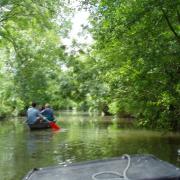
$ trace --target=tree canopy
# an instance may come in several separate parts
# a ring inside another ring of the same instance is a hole
[[[179,118],[180,112],[180,63],[179,59],[180,55],[180,5],[178,0],[135,0],[122,0],[80,1],[81,8],[84,8],[90,12],[89,25],[83,30],[92,34],[94,42],[90,49],[74,42],[74,48],[78,46],[79,51],[68,54],[65,47],[62,42],[63,37],[68,35],[71,25],[69,17],[73,15],[73,10],[68,4],[63,1],[57,0],[43,0],[39,1],[29,0],[22,1],[18,0],[2,0],[0,3],[0,43],[1,61],[0,82],[2,86],[0,93],[0,101],[2,108],[0,111],[0,116],[12,112],[18,112],[28,105],[30,101],[36,101],[42,104],[49,101],[55,108],[64,108],[75,107],[84,110],[94,110],[103,111],[107,114],[136,117],[139,125],[144,127],[176,130],[180,129],[180,122]]]
[[[180,43],[179,18],[179,1],[172,1],[150,0],[124,1],[114,0],[112,1],[103,0],[96,4],[97,9],[92,16],[92,23],[93,25],[92,32],[96,41],[95,50],[95,54],[97,54],[97,62],[102,68],[103,80],[110,86],[110,92],[109,105],[114,113],[123,112],[127,112],[133,115],[142,122],[139,124],[150,127],[167,127],[175,129],[179,127],[179,117],[180,113],[179,98],[179,80],[180,64],[179,57],[180,53],[179,48]]]

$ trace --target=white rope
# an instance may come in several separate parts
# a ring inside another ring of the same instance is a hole
[[[127,172],[130,166],[131,160],[130,156],[127,154],[125,154],[124,157],[127,157],[128,161],[128,163],[126,167],[123,172],[123,176],[125,180],[129,180],[129,178],[127,176]]]
[[[119,179],[117,180],[122,179],[123,179],[123,176],[117,172],[111,171],[103,171],[105,172],[101,172],[93,174],[92,177],[93,180],[97,180],[100,178],[95,177],[103,174],[112,174],[118,176],[118,178],[112,178],[115,179]]]
[[[117,178],[113,178],[113,180],[130,180],[127,176],[127,172],[130,166],[130,163],[131,159],[129,155],[128,154],[124,154],[123,157],[128,159],[128,162],[126,167],[123,172],[123,175],[120,174],[120,173],[112,171],[105,171],[93,174],[92,177],[93,180],[98,180],[97,176],[104,174],[112,174],[117,176]]]

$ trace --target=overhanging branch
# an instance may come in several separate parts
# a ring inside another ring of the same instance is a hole
[[[168,25],[170,29],[173,33],[180,44],[180,37],[179,36],[173,27],[168,17],[168,16],[163,8],[161,8],[162,11]]]

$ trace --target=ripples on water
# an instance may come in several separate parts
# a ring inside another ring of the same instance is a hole
[[[132,129],[130,120],[121,121],[121,123],[117,120],[110,117],[105,117],[89,116],[83,113],[71,114],[73,113],[60,113],[57,123],[62,127],[60,132],[55,132],[50,129],[49,130],[35,131],[30,131],[24,122],[25,118],[12,119],[8,121],[0,122],[0,176],[2,180],[19,180],[31,169],[37,167],[42,167],[56,165],[66,165],[75,162],[99,159],[105,159],[111,157],[121,156],[123,154],[139,154],[143,153],[148,154],[152,154],[163,160],[165,160],[178,166],[180,166],[180,134],[167,133],[163,134],[155,131],[137,130]]]

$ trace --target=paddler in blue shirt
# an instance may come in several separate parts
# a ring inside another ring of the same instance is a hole
[[[37,104],[34,102],[33,102],[31,107],[28,108],[27,113],[27,123],[30,125],[37,123],[41,123],[39,122],[43,121],[44,117],[36,107]]]

